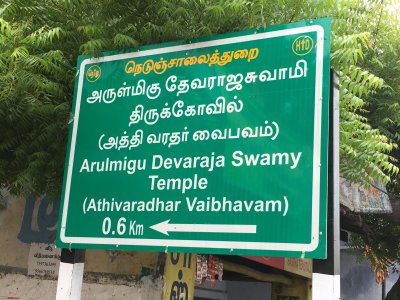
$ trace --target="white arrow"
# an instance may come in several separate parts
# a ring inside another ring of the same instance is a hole
[[[220,233],[256,233],[257,229],[257,225],[242,225],[220,224],[169,224],[170,219],[152,226],[149,228],[169,236],[169,232],[204,232],[211,233],[209,232]]]

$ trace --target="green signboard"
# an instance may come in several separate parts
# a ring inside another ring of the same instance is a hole
[[[324,258],[326,250],[326,213],[330,26],[327,18],[264,29],[141,48],[135,51],[106,54],[98,58],[80,57],[79,61],[64,180],[57,246],[71,248],[124,249],[229,254],[305,257]]]

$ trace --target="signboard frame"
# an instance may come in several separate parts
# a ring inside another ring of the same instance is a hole
[[[79,72],[76,81],[72,125],[70,129],[70,134],[64,178],[62,212],[59,224],[59,232],[56,244],[60,247],[88,248],[121,249],[152,250],[160,250],[182,252],[195,251],[205,253],[210,253],[281,256],[294,257],[313,257],[324,258],[326,250],[326,197],[320,196],[327,192],[320,188],[326,186],[326,182],[321,184],[321,179],[326,180],[327,174],[321,174],[321,164],[323,169],[327,171],[327,153],[320,153],[328,148],[321,143],[328,143],[320,139],[324,137],[323,130],[327,130],[327,112],[322,100],[328,101],[329,73],[326,75],[329,64],[326,57],[329,50],[329,19],[323,19],[273,27],[253,32],[245,32],[200,39],[194,42],[182,42],[145,47],[138,52],[131,52],[106,55],[98,58],[88,58],[82,57],[79,63]],[[311,237],[309,243],[284,243],[264,242],[199,240],[175,239],[164,238],[156,239],[137,238],[133,239],[110,237],[84,237],[68,236],[66,232],[72,175],[81,105],[86,66],[92,64],[110,62],[117,60],[150,56],[180,51],[198,49],[208,47],[287,36],[297,34],[306,34],[310,32],[316,32],[317,36],[316,47],[316,63],[314,127],[313,151],[312,202],[312,220]]]

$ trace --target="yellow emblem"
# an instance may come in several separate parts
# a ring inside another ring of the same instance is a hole
[[[101,68],[97,65],[93,65],[87,70],[86,75],[86,77],[87,81],[91,82],[95,82],[96,81],[100,78],[101,74]]]
[[[310,53],[314,46],[314,41],[310,36],[306,35],[302,35],[302,36],[297,37],[292,44],[292,49],[293,53],[299,56],[303,56],[308,54],[309,53]]]

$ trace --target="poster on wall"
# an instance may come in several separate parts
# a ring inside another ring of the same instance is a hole
[[[59,269],[61,254],[61,249],[55,248],[55,244],[49,244],[31,243],[28,260],[28,275],[52,278],[57,278]]]

